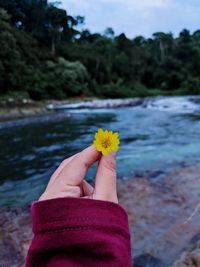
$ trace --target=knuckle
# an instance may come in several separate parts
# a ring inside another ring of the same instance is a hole
[[[78,186],[65,186],[67,187],[63,190],[66,192],[66,195],[71,196],[80,196],[81,194],[81,188]]]
[[[73,187],[72,192],[76,195],[80,195],[81,194],[81,190],[80,187],[76,186],[77,187]]]
[[[87,169],[91,166],[90,165],[85,159],[83,154],[81,152],[77,157],[80,163],[81,165],[82,163],[82,166],[86,169]]]

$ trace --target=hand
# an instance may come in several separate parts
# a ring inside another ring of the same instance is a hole
[[[45,191],[42,195],[39,200],[44,200],[63,197],[78,197],[89,198],[99,200],[103,200],[118,203],[117,193],[116,186],[116,153],[111,153],[106,156],[104,156],[96,150],[94,146],[92,145],[81,152],[69,158],[65,159],[51,177],[49,182]],[[95,186],[93,187],[85,180],[85,176],[88,170],[94,162],[99,161],[96,174],[95,182]]]

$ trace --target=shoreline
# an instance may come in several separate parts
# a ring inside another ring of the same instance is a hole
[[[75,99],[61,100],[56,100],[40,101],[38,102],[29,100],[25,100],[21,102],[0,102],[0,121],[7,121],[17,119],[37,116],[49,114],[65,109],[70,109],[91,108],[115,108],[124,107],[137,106],[143,103],[144,99],[140,98],[115,99],[98,99],[92,98],[84,99],[79,98]]]
[[[47,107],[46,102],[29,102],[27,103],[8,103],[4,104],[0,103],[0,122],[3,121],[15,120],[16,119],[31,117],[40,115],[52,113],[52,111],[48,110]]]
[[[30,107],[32,108],[21,107],[15,108],[11,108],[13,109],[7,108],[0,108],[0,122],[4,121],[8,121],[22,118],[33,117],[35,116],[48,114],[53,113],[49,111],[44,107]]]
[[[182,109],[182,111],[189,112],[193,111],[199,107],[200,101],[200,96],[194,96],[164,96],[148,97],[140,98],[136,97],[134,98],[108,99],[86,98],[76,98],[61,100],[31,101],[33,100],[24,99],[20,101],[16,101],[11,99],[7,101],[0,101],[0,121],[7,121],[17,119],[43,115],[48,114],[66,109],[96,109],[100,109],[130,107],[134,107],[141,106],[145,108],[156,109],[160,108],[160,110],[165,111],[172,111],[170,110],[178,111],[178,109]],[[173,103],[175,98],[176,98],[177,103]]]

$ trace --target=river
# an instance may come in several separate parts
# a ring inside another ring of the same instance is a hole
[[[37,198],[44,189],[47,182],[52,173],[62,160],[86,147],[92,143],[95,131],[99,128],[108,129],[119,132],[121,143],[120,150],[117,156],[118,175],[119,179],[127,179],[141,172],[151,170],[160,171],[180,164],[191,163],[199,160],[200,156],[200,102],[198,97],[158,97],[144,100],[140,105],[133,107],[107,108],[74,108],[63,109],[48,115],[22,119],[5,122],[0,122],[0,167],[1,171],[0,184],[0,206],[21,206],[28,203]],[[93,179],[95,171],[95,166],[88,174],[88,180]]]

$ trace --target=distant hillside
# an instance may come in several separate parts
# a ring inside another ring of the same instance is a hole
[[[15,98],[29,98],[37,100],[44,99],[64,99],[70,97],[94,96],[107,98],[111,98],[156,95],[163,95],[200,94],[200,30],[192,34],[186,29],[181,32],[178,38],[174,38],[172,34],[160,32],[153,34],[152,38],[147,39],[141,36],[129,40],[123,33],[116,37],[112,28],[106,29],[104,34],[92,33],[86,29],[78,32],[77,26],[84,23],[84,18],[80,16],[72,17],[64,10],[46,0],[16,0],[8,1],[0,0],[0,98],[11,96]]]

